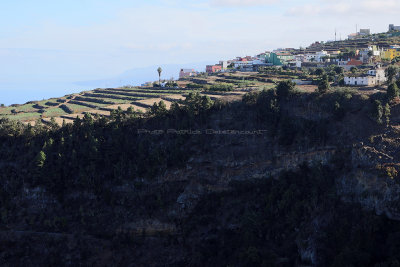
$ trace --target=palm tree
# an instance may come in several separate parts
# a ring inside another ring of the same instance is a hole
[[[161,79],[160,76],[161,78],[162,69],[160,66],[157,70],[159,77],[159,84],[161,87]]]

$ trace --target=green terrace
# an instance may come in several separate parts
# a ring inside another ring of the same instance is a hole
[[[30,112],[32,113],[27,113],[11,114],[1,115],[11,120],[26,121],[34,121],[40,118],[41,116],[41,114],[37,112]]]
[[[84,91],[80,93],[67,95],[59,98],[54,98],[38,101],[32,101],[22,105],[15,105],[0,108],[0,116],[15,120],[26,122],[33,122],[39,119],[46,123],[50,118],[54,118],[58,122],[62,122],[62,118],[68,118],[70,123],[74,117],[81,116],[85,113],[96,114],[104,116],[108,116],[112,110],[118,109],[120,107],[125,110],[130,107],[143,111],[152,106],[154,102],[164,101],[168,106],[173,102],[183,99],[192,92],[199,92],[203,95],[208,95],[211,99],[215,100],[225,96],[240,96],[246,91],[256,89],[265,89],[272,88],[276,84],[257,79],[257,74],[239,73],[235,74],[201,77],[196,77],[188,79],[189,83],[196,86],[185,88],[181,87],[177,88],[167,87],[131,87],[109,88],[99,88],[89,91]]]
[[[117,94],[121,95],[134,96],[139,94],[142,95],[153,94],[157,95],[168,94],[181,94],[190,92],[193,89],[155,89],[157,90],[151,89],[134,89],[136,90],[130,89],[121,89],[117,88],[119,89],[96,89],[92,91],[94,92],[110,94]]]
[[[128,96],[116,94],[106,94],[100,93],[94,92],[96,93],[86,93],[82,95],[84,96],[79,96],[75,98],[76,100],[83,101],[93,102],[103,104],[114,104],[116,100],[136,101],[137,100],[142,99],[147,96]]]

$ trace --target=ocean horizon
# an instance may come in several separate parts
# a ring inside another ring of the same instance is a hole
[[[3,105],[9,106],[13,104],[23,104],[30,101],[39,101],[45,99],[60,97],[70,94],[77,93],[88,90],[93,89],[92,86],[79,85],[73,82],[47,82],[43,81],[43,82],[26,83],[22,82],[12,82],[0,83],[0,104],[5,104]]]
[[[212,61],[204,61],[204,62],[177,64],[164,64],[132,69],[126,71],[117,76],[110,78],[105,75],[103,79],[75,79],[69,78],[65,80],[61,78],[53,79],[50,77],[35,77],[28,82],[15,79],[15,80],[9,78],[5,81],[0,79],[0,104],[4,104],[8,106],[14,104],[23,104],[29,101],[37,101],[45,99],[61,97],[66,95],[99,88],[118,87],[127,85],[138,86],[146,82],[157,81],[158,77],[157,69],[159,65],[163,68],[162,79],[178,79],[180,68],[192,68],[198,71],[204,71],[206,64],[212,64]]]

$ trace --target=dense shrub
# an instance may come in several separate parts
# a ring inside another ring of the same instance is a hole
[[[318,92],[322,94],[327,92],[330,88],[330,84],[328,78],[329,77],[325,74],[322,78],[320,82],[319,83],[318,88]]]
[[[282,81],[278,83],[276,90],[277,96],[279,100],[284,100],[286,99],[294,92],[296,84],[290,80],[286,80],[288,81]]]
[[[75,111],[68,106],[64,104],[63,104],[59,106],[61,107],[60,108],[64,110],[66,113],[73,114],[74,112]]]
[[[201,89],[205,86],[204,85],[192,83],[190,83],[186,85],[186,88],[191,89]]]
[[[232,84],[224,83],[216,83],[218,84],[214,84],[210,86],[208,90],[211,91],[220,91],[224,92],[228,91],[232,91],[234,87],[233,86]]]

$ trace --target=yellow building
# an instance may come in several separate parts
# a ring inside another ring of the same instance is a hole
[[[392,60],[397,57],[400,57],[400,49],[396,48],[392,48],[388,49],[382,52],[382,59],[385,59]]]

